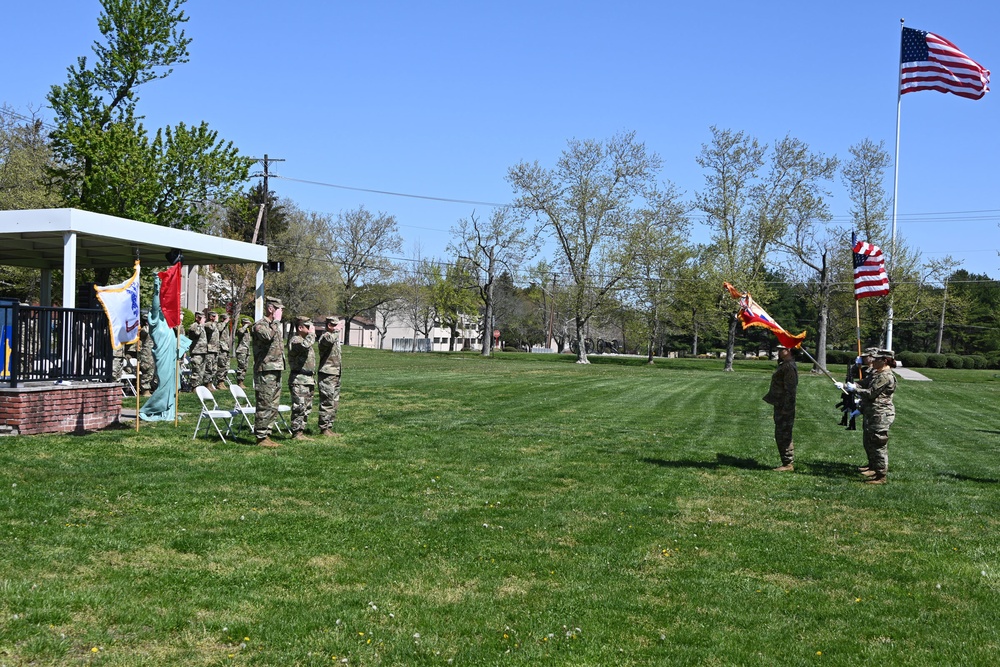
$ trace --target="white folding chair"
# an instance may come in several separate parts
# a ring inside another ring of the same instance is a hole
[[[235,420],[236,413],[241,415],[249,430],[253,432],[253,424],[248,417],[256,414],[256,409],[249,401],[244,389],[235,384],[229,383],[229,389],[235,402],[235,406],[232,412]],[[239,432],[242,428],[242,423],[237,422],[237,427],[233,432],[234,434]]]
[[[136,361],[130,358],[126,358],[123,362],[123,369],[120,375],[120,381],[122,385],[122,392],[124,396],[136,397],[136,383],[137,377],[135,373],[136,367]]]
[[[226,434],[232,431],[232,421],[235,415],[232,411],[220,409],[211,391],[202,385],[195,388],[196,394],[201,404],[201,413],[192,439],[197,438],[202,421],[207,418],[212,424],[221,439],[225,444],[225,437],[216,420],[217,419],[226,420],[227,429]],[[206,423],[206,432],[209,429]]]

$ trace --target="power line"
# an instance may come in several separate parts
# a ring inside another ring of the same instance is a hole
[[[292,178],[285,176],[273,175],[274,177],[289,181],[334,188],[339,189],[394,196],[419,199],[445,202],[488,206],[493,207],[501,207],[509,205],[500,203],[472,200],[468,200],[422,195],[356,187],[335,184],[309,180]]]

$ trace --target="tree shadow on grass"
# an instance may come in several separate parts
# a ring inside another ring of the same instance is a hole
[[[992,478],[984,478],[965,475],[957,473],[941,472],[938,476],[946,477],[960,481],[967,481],[986,484],[996,484],[1000,483],[1000,480]]]
[[[668,460],[656,458],[642,458],[642,462],[647,464],[671,468],[689,468],[716,469],[724,467],[740,468],[746,470],[770,470],[769,466],[764,465],[751,458],[740,458],[717,452],[715,461],[709,460],[705,461],[688,459],[674,460]]]

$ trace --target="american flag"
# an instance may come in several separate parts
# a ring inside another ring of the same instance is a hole
[[[858,299],[877,296],[883,296],[889,293],[889,282],[885,267],[884,256],[880,248],[866,242],[857,240],[856,234],[852,233],[855,298]]]
[[[930,32],[906,28],[902,28],[900,94],[929,90],[950,93],[971,99],[981,99],[989,90],[990,72],[963,52],[951,42]]]

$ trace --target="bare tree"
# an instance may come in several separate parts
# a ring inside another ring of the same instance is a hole
[[[373,214],[362,206],[357,209],[339,213],[329,226],[331,242],[327,256],[339,266],[342,291],[340,308],[345,321],[344,341],[350,341],[351,319],[363,313],[370,312],[388,297],[387,291],[374,287],[390,282],[397,268],[389,255],[401,252],[402,242],[395,217],[383,212]]]
[[[488,220],[483,220],[473,211],[468,218],[462,219],[451,230],[452,238],[449,249],[479,275],[478,284],[479,294],[484,306],[482,334],[482,356],[490,356],[494,347],[493,328],[495,303],[494,290],[496,280],[503,271],[514,274],[523,262],[531,258],[536,251],[537,232],[528,230],[523,217],[517,217],[509,207],[501,207],[493,210]]]
[[[559,265],[570,276],[576,341],[578,345],[577,363],[588,363],[584,338],[587,324],[592,315],[606,304],[612,290],[627,276],[634,249],[625,242],[637,217],[634,201],[644,195],[654,183],[661,164],[659,156],[646,150],[645,145],[636,141],[634,132],[618,134],[605,142],[571,140],[553,169],[544,169],[538,162],[517,164],[508,171],[508,178],[517,196],[515,206],[522,211],[539,216],[554,236],[560,250]]]
[[[705,171],[706,189],[696,195],[696,207],[705,213],[712,233],[712,244],[720,277],[755,295],[760,303],[766,303],[769,295],[765,280],[768,254],[785,234],[789,223],[791,205],[827,167],[824,159],[809,152],[806,144],[789,136],[777,141],[772,150],[743,133],[713,127],[711,144],[704,144],[696,161]],[[724,371],[732,371],[738,318],[734,301],[729,308],[729,330]]]

